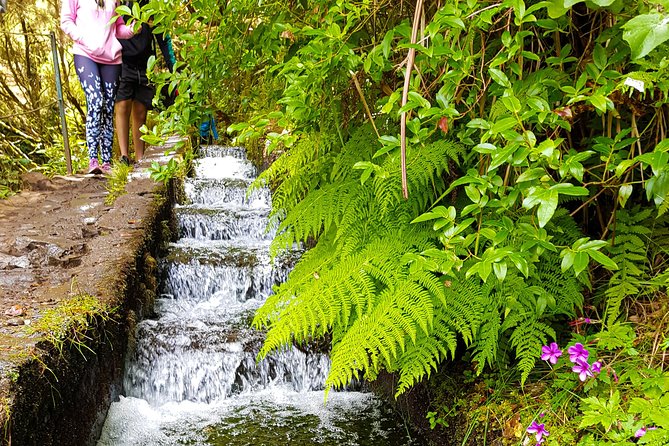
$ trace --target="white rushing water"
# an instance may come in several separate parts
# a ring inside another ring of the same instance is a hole
[[[266,229],[272,198],[267,190],[246,193],[257,171],[240,148],[210,146],[203,149],[204,157],[196,161],[196,177],[186,181],[185,187],[188,203],[175,206],[181,239],[171,245],[169,253],[162,261],[161,295],[156,302],[156,317],[138,323],[135,347],[126,365],[122,396],[110,408],[98,446],[219,445],[400,445],[411,444],[402,425],[370,393],[350,392],[331,392],[325,405],[323,389],[330,363],[326,355],[291,349],[275,353],[258,364],[256,358],[263,336],[249,327],[253,313],[271,293],[273,286],[285,280],[297,254],[291,252],[272,261],[268,249],[275,231]]]

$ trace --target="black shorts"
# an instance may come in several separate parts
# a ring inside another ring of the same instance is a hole
[[[155,87],[150,84],[146,75],[146,70],[139,69],[123,64],[116,97],[116,102],[133,99],[145,105],[148,110],[152,109],[152,102],[156,92]]]

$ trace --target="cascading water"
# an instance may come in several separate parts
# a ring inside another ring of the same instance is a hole
[[[156,318],[139,322],[136,335],[137,344],[126,366],[123,395],[111,407],[97,446],[211,445],[379,445],[395,446],[413,444],[402,424],[371,394],[356,392],[330,392],[327,404],[324,400],[323,386],[330,362],[326,355],[292,349],[272,355],[258,364],[255,360],[263,335],[249,328],[253,313],[262,304],[274,285],[285,280],[296,255],[291,253],[272,261],[268,254],[273,232],[266,229],[271,202],[269,191],[260,190],[247,197],[246,190],[256,174],[253,165],[247,160],[243,149],[209,146],[196,164],[196,177],[186,181],[185,190],[190,204],[175,207],[181,239],[171,245],[169,253],[163,261],[162,293],[156,304]]]

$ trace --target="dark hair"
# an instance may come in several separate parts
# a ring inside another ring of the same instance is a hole
[[[105,4],[105,0],[96,0],[96,2],[99,8],[104,8]]]

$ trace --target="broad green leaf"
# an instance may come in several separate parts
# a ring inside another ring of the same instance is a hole
[[[633,190],[633,185],[629,184],[625,184],[620,186],[618,193],[618,201],[621,207],[624,208],[626,203],[631,195]]]
[[[558,205],[558,192],[553,189],[549,189],[542,195],[542,199],[539,205],[537,212],[537,216],[540,227],[544,227],[552,217],[556,210]]]
[[[394,36],[394,31],[395,30],[391,29],[386,34],[381,44],[381,48],[385,59],[388,59],[390,52],[391,46]]]
[[[491,128],[491,126],[489,122],[483,119],[479,118],[475,118],[470,121],[465,125],[470,128],[477,128],[487,130]]]
[[[546,169],[539,167],[535,168],[529,169],[525,171],[517,178],[516,183],[531,181],[540,178],[546,174]]]
[[[600,70],[604,70],[607,64],[607,60],[606,51],[600,44],[596,44],[593,53],[593,60],[595,64]]]
[[[550,0],[546,1],[547,11],[550,18],[555,19],[559,18],[564,16],[569,9],[569,7],[565,7],[565,3],[564,0]]]
[[[568,250],[564,250],[563,253],[561,264],[561,268],[562,272],[566,272],[568,269],[572,267],[574,262],[576,253],[574,251]]]
[[[507,266],[506,262],[500,262],[492,264],[493,270],[495,274],[495,275],[499,281],[503,281],[505,279],[507,272]]]
[[[604,254],[599,251],[593,250],[586,251],[590,257],[594,260],[599,263],[606,268],[610,270],[617,270],[618,268],[617,264],[611,259]]]
[[[599,111],[603,113],[607,112],[607,106],[608,102],[606,97],[604,95],[600,94],[593,94],[592,96],[588,97],[588,101]]]
[[[498,84],[504,87],[509,88],[511,87],[511,84],[508,78],[505,73],[498,69],[494,68],[489,68],[489,72],[493,80]]]
[[[518,122],[516,118],[512,117],[506,117],[508,118],[503,118],[495,122],[492,127],[491,131],[496,134],[503,132],[512,128],[516,126]]]
[[[521,110],[521,104],[519,100],[515,97],[513,96],[509,96],[501,98],[501,101],[507,109],[508,110],[514,113],[519,113]]]
[[[655,48],[669,39],[669,16],[656,12],[640,15],[633,18],[623,25],[624,30],[623,37],[630,46],[633,59],[638,59],[647,55]]]
[[[421,105],[420,106],[428,108],[431,105],[429,101],[424,98],[417,92],[413,91],[409,91],[408,94],[409,101],[412,101],[417,103]]]
[[[586,269],[589,263],[590,258],[586,252],[576,252],[575,255],[573,267],[574,271],[577,276]]]
[[[591,2],[595,5],[601,7],[607,7],[613,4],[616,0],[589,0],[587,1]]]
[[[569,183],[560,183],[552,186],[551,189],[557,191],[561,194],[571,196],[588,196],[589,192],[587,188],[573,185]]]

